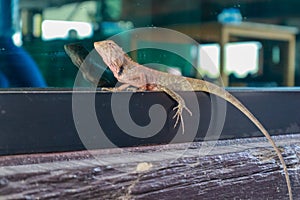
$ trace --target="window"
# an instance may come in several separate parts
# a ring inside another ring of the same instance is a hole
[[[226,73],[230,74],[232,73],[239,78],[245,78],[249,74],[256,74],[259,72],[260,54],[261,44],[258,42],[240,42],[236,43],[232,43],[226,44],[225,49],[225,55],[226,59],[225,67]],[[207,75],[211,78],[215,78],[219,76],[220,64],[220,45],[216,44],[201,44],[199,47],[199,70],[201,74]]]
[[[64,44],[75,42],[81,42],[90,52],[93,48],[93,42],[106,39],[116,34],[142,27],[161,27],[179,31],[196,40],[200,45],[198,62],[201,76],[189,69],[190,66],[174,66],[174,70],[181,72],[181,74],[199,78],[208,75],[215,79],[220,73],[224,74],[223,78],[227,86],[296,86],[300,84],[298,48],[298,12],[296,8],[299,2],[290,0],[282,7],[275,1],[262,0],[258,1],[221,1],[191,0],[185,1],[133,0],[65,1],[42,1],[38,3],[31,0],[22,0],[14,6],[20,8],[20,13],[16,9],[4,8],[2,22],[13,22],[1,24],[3,31],[2,35],[14,34],[14,39],[26,54],[27,60],[31,59],[29,71],[33,68],[38,76],[29,76],[23,72],[10,72],[14,68],[3,67],[2,73],[5,78],[1,87],[34,87],[38,86],[59,87],[72,87],[78,70],[70,60],[63,48]],[[223,56],[220,36],[225,29],[229,31],[227,36],[223,35],[226,50]],[[181,58],[172,57],[172,62],[168,61],[158,64],[182,63]],[[2,45],[2,49],[6,49],[0,58],[0,63],[6,66],[4,56],[9,50]],[[124,44],[129,45],[135,38],[126,38]],[[180,42],[174,41],[172,45],[181,46]],[[34,82],[41,83],[42,78],[45,84],[34,84]],[[155,52],[147,51],[148,55],[155,54]],[[20,76],[11,76],[7,74],[20,74]],[[12,13],[13,18],[6,17]],[[39,81],[29,81],[33,78]],[[216,67],[209,67],[210,63]],[[205,59],[205,53],[209,58]]]

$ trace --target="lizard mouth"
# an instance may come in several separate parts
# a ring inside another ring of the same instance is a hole
[[[112,61],[111,59],[112,57],[109,46],[105,43],[105,41],[94,42],[94,47],[97,52],[103,60],[107,66],[111,68],[112,66]],[[113,71],[112,68],[111,70]]]
[[[94,45],[95,50],[97,51],[100,56],[104,59],[104,53],[103,49],[104,51],[103,46],[101,41],[99,42],[95,42]]]

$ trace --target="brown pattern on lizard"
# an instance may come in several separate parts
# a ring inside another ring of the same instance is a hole
[[[182,113],[185,108],[191,115],[191,111],[185,106],[184,99],[174,91],[204,91],[219,96],[232,104],[249,118],[264,135],[270,143],[278,155],[284,171],[290,200],[292,199],[292,191],[289,177],[287,167],[280,151],[271,137],[268,132],[264,127],[248,109],[237,99],[224,89],[212,83],[197,79],[188,78],[186,77],[173,75],[148,68],[133,61],[114,41],[108,40],[105,41],[95,42],[94,46],[96,50],[111,70],[118,81],[125,84],[114,90],[116,91],[124,89],[129,86],[133,86],[138,88],[141,90],[159,90],[165,92],[178,103],[178,106],[174,108],[176,112],[175,116],[176,120],[175,127],[180,119],[183,125]]]

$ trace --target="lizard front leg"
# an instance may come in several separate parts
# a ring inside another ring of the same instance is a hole
[[[104,91],[108,91],[113,92],[122,91],[129,88],[130,84],[123,84],[118,87],[108,87],[110,88],[106,87],[102,87],[101,90]]]
[[[125,83],[117,87],[108,88],[104,87],[101,89],[104,91],[109,91],[113,92],[124,91],[126,89],[128,91],[136,92],[137,91],[144,91],[148,88],[145,86],[146,80],[145,82],[146,78],[143,74],[137,74],[139,75],[135,75],[127,77],[129,83],[130,82],[136,83],[135,84]],[[136,84],[137,82],[139,84]],[[131,86],[133,87],[130,87]]]
[[[155,86],[152,84],[146,84],[146,78],[143,74],[139,74],[139,75],[132,76],[127,79],[131,80],[128,82],[133,82],[134,84],[125,83],[117,87],[108,88],[104,87],[101,89],[104,91],[109,91],[113,92],[124,91],[124,90],[134,92],[140,92],[148,90],[151,91]],[[154,86],[149,86],[152,85]],[[139,84],[136,84],[137,83]]]

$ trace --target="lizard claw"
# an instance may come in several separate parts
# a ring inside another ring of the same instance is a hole
[[[174,123],[174,128],[176,127],[179,121],[179,119],[182,125],[182,130],[184,134],[184,123],[182,115],[182,114],[184,108],[190,115],[191,116],[192,116],[192,112],[188,109],[184,103],[180,102],[179,102],[177,106],[172,109],[177,111],[176,112],[174,116],[173,117],[174,120],[176,117],[175,125]]]
[[[102,91],[107,91],[114,92],[123,91],[129,87],[131,85],[129,84],[123,84],[117,87],[108,87],[110,88],[106,87],[101,88]]]
[[[125,90],[131,92],[135,92],[140,91],[136,88],[132,87],[129,87]]]
[[[102,87],[101,90],[104,91],[116,92],[125,90],[128,91],[132,92],[143,91],[143,90],[133,87],[126,87],[128,88],[120,87]]]
[[[102,87],[101,90],[104,91],[114,92],[119,91],[118,88],[112,87],[108,88],[106,87]]]

